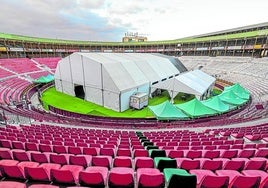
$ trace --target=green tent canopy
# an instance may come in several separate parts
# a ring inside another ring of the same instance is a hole
[[[182,104],[179,104],[175,105],[175,106],[191,116],[191,117],[195,117],[209,115],[217,114],[218,112],[208,107],[203,104],[198,100],[196,98],[192,99],[192,100]]]
[[[182,112],[173,105],[168,101],[166,101],[162,103],[154,106],[148,106],[149,108],[156,117],[157,119],[162,120],[175,120],[185,118],[189,117],[188,116]]]
[[[46,75],[48,76],[42,76],[32,82],[36,83],[48,83],[54,80],[54,76],[50,74]]]
[[[248,100],[244,99],[243,99],[237,96],[233,91],[234,90],[232,90],[228,89],[230,90],[225,90],[219,95],[218,95],[220,99],[224,102],[234,105],[240,105],[246,102]]]
[[[231,90],[239,97],[243,99],[247,99],[247,101],[250,97],[250,94],[248,90],[244,88],[238,83],[235,84],[230,86],[225,87],[224,90]]]
[[[219,112],[227,112],[230,108],[230,106],[229,105],[224,103],[225,102],[222,102],[218,96],[215,96],[211,98],[206,100],[202,101],[202,105],[203,104],[208,107]]]

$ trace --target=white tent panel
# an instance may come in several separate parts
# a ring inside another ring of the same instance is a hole
[[[99,79],[102,79],[103,87],[103,89],[107,91],[111,91],[115,92],[119,94],[120,92],[120,91],[117,87],[113,81],[113,80],[109,74],[106,70],[106,69],[102,67],[102,78]]]
[[[59,69],[61,80],[68,81],[68,82],[72,82],[72,78],[71,74],[72,76],[69,60],[69,58],[64,59],[60,60],[59,64],[58,62],[58,68],[56,69]]]
[[[139,86],[137,92],[145,93],[149,94],[149,90],[150,86],[149,83],[146,83],[146,84]]]
[[[132,90],[126,91],[120,94],[120,103],[121,111],[125,111],[125,110],[129,109],[129,102],[130,96],[137,92],[137,88],[133,88]]]
[[[84,71],[85,85],[94,88],[102,89],[102,69],[102,65],[99,63],[94,61],[94,60],[87,58],[83,57],[84,69]]]
[[[61,80],[57,79],[53,80],[55,81],[55,87],[57,91],[63,92],[62,84]]]
[[[87,87],[86,85],[85,92],[86,90],[85,95],[85,100],[90,101],[94,103],[99,105],[103,105],[103,94],[101,89],[91,88],[93,87]]]
[[[192,74],[196,75],[196,76],[205,81],[207,82],[205,83],[210,83],[211,84],[215,82],[217,80],[215,78],[207,74],[200,70],[195,70],[191,72],[193,73]]]
[[[81,55],[76,53],[69,56],[69,61],[72,75],[72,79],[73,83],[80,85],[84,85],[84,77],[83,79],[84,74],[83,63],[83,59]]]
[[[68,94],[72,96],[75,96],[74,88],[74,84],[70,82],[62,80],[62,84],[63,88],[62,86],[62,92]]]
[[[118,93],[114,93],[110,91],[103,91],[104,105],[104,107],[108,108],[121,112],[120,105],[119,96],[118,98]]]

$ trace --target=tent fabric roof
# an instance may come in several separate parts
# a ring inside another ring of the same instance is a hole
[[[230,86],[225,87],[224,90],[231,90],[239,97],[243,99],[247,99],[247,101],[250,97],[250,95],[249,91],[244,88],[238,83],[235,84]]]
[[[234,105],[240,105],[246,102],[248,100],[244,99],[243,99],[237,96],[233,91],[234,90],[228,89],[230,90],[225,90],[219,95],[218,95],[221,100],[227,103]]]
[[[210,86],[214,83],[216,79],[213,77],[199,70],[193,70],[195,71],[191,71],[184,73],[172,78],[156,84],[151,87],[156,88],[158,88],[167,90],[171,93],[174,93],[170,95],[174,97],[180,92],[187,93],[196,95],[200,96],[204,94]]]
[[[189,117],[180,110],[173,105],[168,101],[166,101],[162,103],[154,106],[148,106],[151,111],[153,112],[157,119],[162,120],[174,120],[184,118],[185,118]]]
[[[216,113],[218,112],[208,107],[201,103],[198,99],[194,98],[192,100],[182,104],[179,104],[175,105],[175,106],[191,116],[194,117],[208,115],[218,114]]]
[[[219,112],[227,112],[230,108],[230,106],[229,105],[224,103],[225,102],[222,102],[218,96],[215,96],[211,98],[200,102],[203,102],[201,103],[208,107]]]

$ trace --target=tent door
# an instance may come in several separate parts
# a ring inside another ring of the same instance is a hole
[[[75,96],[84,100],[85,96],[85,94],[84,89],[82,85],[76,85],[74,89],[75,93]]]

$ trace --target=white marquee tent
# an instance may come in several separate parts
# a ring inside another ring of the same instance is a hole
[[[78,52],[70,55],[59,61],[55,74],[55,84],[56,90],[70,95],[79,97],[83,99],[120,112],[127,110],[129,107],[129,99],[131,95],[137,92],[143,92],[149,94],[152,92],[150,86],[155,83],[160,83],[165,80],[172,78],[187,70],[178,59],[158,54],[132,53],[84,53]]]
[[[206,97],[210,92],[212,90],[216,80],[215,78],[205,73],[200,70],[193,70],[195,71],[191,71],[183,73],[177,76],[172,78],[156,84],[152,86],[154,88],[163,89],[168,91],[171,98],[172,103],[174,101],[173,100],[179,92],[196,95],[195,96],[200,100]]]

